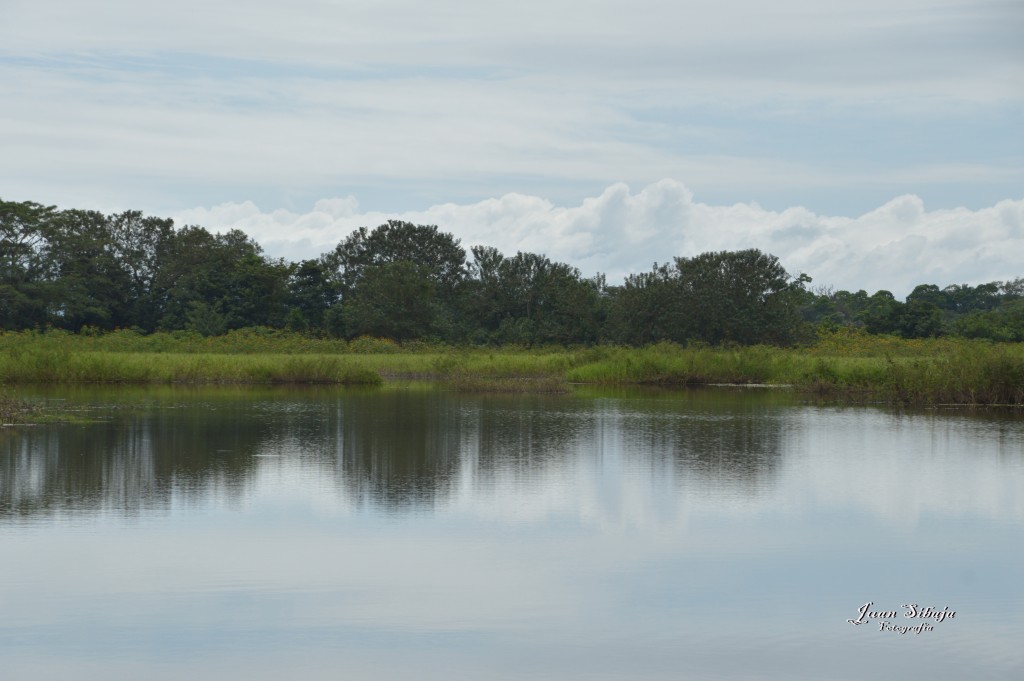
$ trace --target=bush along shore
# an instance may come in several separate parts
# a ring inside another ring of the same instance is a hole
[[[245,329],[211,337],[185,332],[141,334],[126,330],[92,335],[56,331],[0,333],[0,382],[7,384],[134,383],[307,383],[379,385],[385,380],[408,379],[436,380],[465,391],[565,392],[574,384],[679,386],[733,384],[786,386],[809,393],[900,404],[1024,405],[1024,345],[964,339],[901,339],[846,330],[824,335],[813,344],[790,348],[757,345],[738,347],[685,346],[664,342],[639,348],[602,345],[576,348],[460,347],[418,342],[399,344],[389,340],[363,337],[351,340],[309,337],[299,333],[265,329]]]

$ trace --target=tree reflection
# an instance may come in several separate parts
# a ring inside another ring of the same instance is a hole
[[[9,431],[0,440],[0,517],[13,518],[81,512],[111,513],[125,516],[168,511],[174,504],[241,503],[251,494],[262,473],[276,465],[308,470],[332,486],[340,503],[400,513],[432,510],[460,493],[482,495],[503,481],[535,486],[562,484],[574,471],[597,470],[614,460],[683,478],[696,478],[749,491],[775,472],[785,434],[784,419],[773,400],[718,391],[633,394],[585,394],[581,396],[463,395],[431,389],[328,390],[302,392],[196,393],[124,410],[112,409],[104,421],[79,425],[48,425]]]

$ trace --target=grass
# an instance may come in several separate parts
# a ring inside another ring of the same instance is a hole
[[[571,384],[612,385],[657,385],[758,384],[783,385],[811,393],[904,404],[1002,404],[1024,406],[1024,345],[957,339],[904,340],[843,330],[825,336],[813,345],[799,348],[682,346],[665,342],[642,348],[599,346],[584,348],[462,348],[422,343],[397,344],[388,340],[364,338],[351,341],[312,338],[288,332],[252,328],[213,338],[178,332],[145,336],[128,330],[99,335],[25,332],[0,334],[0,380],[4,383],[240,383],[324,383],[378,385],[385,379],[414,378],[441,381],[458,390],[498,392],[566,392]]]
[[[564,378],[557,376],[527,377],[507,377],[503,378],[491,377],[469,374],[458,374],[446,379],[447,383],[460,392],[513,393],[566,393],[571,390],[571,386]]]
[[[128,353],[77,351],[56,352],[42,350],[0,353],[0,375],[5,383],[307,383],[378,384],[382,382],[380,374],[338,355],[293,355],[271,354],[241,355],[166,353]]]

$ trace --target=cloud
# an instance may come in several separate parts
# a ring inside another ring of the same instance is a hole
[[[774,209],[797,204],[828,214],[859,214],[894,196],[913,192],[934,207],[984,207],[1016,194],[1024,182],[1024,144],[1018,130],[1024,98],[1024,48],[1013,28],[1023,16],[1019,3],[911,0],[818,1],[693,0],[584,3],[578,0],[467,5],[456,0],[353,2],[251,0],[241,21],[233,4],[218,0],[155,4],[129,1],[8,0],[0,27],[0,90],[13,93],[0,112],[2,197],[109,211],[139,209],[160,214],[252,198],[264,206],[306,207],[319,197],[357,195],[364,205],[396,212],[428,205],[474,205],[499,196],[489,210],[536,212],[535,197],[579,208],[572,218],[612,221],[640,198],[598,193],[615,182],[650,188],[662,177],[679,178],[708,202],[757,201]],[[577,252],[598,266],[612,226],[584,230],[566,223]],[[638,232],[627,241],[647,258]],[[672,247],[686,247],[693,235],[682,235]],[[629,214],[634,227],[650,218]]]
[[[75,0],[10,1],[0,33],[0,54],[111,53],[126,55],[184,53],[248,60],[265,60],[310,67],[366,70],[397,66],[477,67],[618,79],[623,74],[659,79],[683,77],[708,89],[731,90],[740,81],[771,92],[802,85],[825,86],[836,96],[846,89],[894,91],[911,87],[949,96],[944,86],[953,77],[965,87],[964,96],[992,96],[1021,72],[1018,33],[1022,13],[1018,3],[949,0],[938,7],[932,0],[863,0],[852,6],[849,2],[790,0],[766,4],[757,0],[642,0],[594,3],[577,0],[525,0],[468,7],[458,0],[438,0],[427,5],[412,0],[336,3],[296,0],[286,5],[270,0],[248,0],[244,19],[227,0],[187,0],[159,4],[112,0],[83,4]],[[1004,69],[978,69],[979,62],[1004,64]]]
[[[586,277],[602,271],[614,284],[630,273],[648,270],[653,262],[710,251],[755,248],[778,256],[791,274],[808,273],[817,284],[843,289],[889,290],[902,298],[918,284],[975,284],[1024,276],[1024,200],[1006,200],[979,210],[960,208],[929,211],[918,196],[902,195],[859,217],[820,215],[800,206],[772,212],[755,204],[713,205],[696,201],[690,189],[676,180],[664,179],[634,191],[624,184],[615,184],[573,206],[560,206],[538,196],[512,194],[467,204],[446,203],[396,214],[361,210],[354,196],[319,200],[309,212],[263,211],[250,201],[184,211],[175,216],[178,224],[201,224],[215,230],[239,228],[261,243],[269,254],[295,260],[315,257],[330,249],[359,226],[374,227],[392,219],[435,225],[459,238],[464,246],[489,245],[511,255],[520,250],[541,253],[579,267]]]

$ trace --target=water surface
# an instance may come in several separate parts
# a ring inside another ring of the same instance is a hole
[[[0,434],[0,653],[7,679],[281,679],[860,679],[874,670],[899,678],[1024,679],[1024,588],[1024,420],[1011,412],[899,411],[807,404],[785,392],[740,390],[580,392],[569,396],[464,395],[418,386],[377,389],[91,389],[39,395],[75,409],[83,423],[8,429]],[[848,623],[868,601],[874,610],[898,610],[893,626],[929,624],[920,634],[881,630],[881,620],[858,626]],[[953,619],[905,619],[903,605],[955,609]]]

